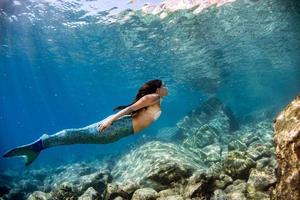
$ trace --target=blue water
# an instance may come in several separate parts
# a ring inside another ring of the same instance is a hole
[[[85,11],[73,9],[74,5],[65,3],[65,10],[50,4],[24,2],[17,6],[7,0],[0,3],[0,120],[1,154],[12,147],[31,142],[44,133],[52,134],[62,129],[80,127],[96,122],[113,113],[112,108],[119,105],[125,105],[133,100],[139,87],[146,81],[157,78],[164,80],[169,89],[169,94],[162,103],[162,115],[152,126],[138,134],[108,145],[76,145],[53,148],[45,150],[30,167],[62,164],[75,161],[99,158],[109,155],[116,156],[132,148],[141,138],[154,136],[160,128],[173,126],[190,111],[210,96],[216,95],[229,106],[237,117],[242,122],[252,117],[264,116],[273,118],[300,90],[300,2],[291,0],[239,1],[219,7],[211,7],[199,15],[193,15],[191,11],[180,11],[170,14],[164,19],[150,15],[145,16],[138,12],[128,10],[122,13],[111,23],[107,22],[108,10],[87,17]],[[24,170],[23,159],[1,159],[1,169],[12,168]],[[124,20],[124,16],[130,16],[128,21]]]

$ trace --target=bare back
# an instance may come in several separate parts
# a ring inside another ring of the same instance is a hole
[[[147,127],[154,121],[155,121],[155,116],[154,116],[157,112],[161,111],[160,101],[157,103],[147,107],[147,109],[142,109],[136,113],[132,116],[133,121],[132,119],[134,133],[136,133]]]

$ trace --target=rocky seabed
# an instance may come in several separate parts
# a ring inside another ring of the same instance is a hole
[[[287,199],[297,199],[297,188],[299,184],[290,187],[286,190],[287,184],[297,184],[299,172],[299,124],[300,118],[299,101],[290,105],[288,111],[292,112],[291,106],[296,107],[296,111],[289,115],[282,112],[274,122],[277,148],[275,147],[273,125],[273,121],[269,119],[257,121],[251,120],[247,123],[239,124],[230,110],[218,99],[213,97],[203,103],[178,122],[175,127],[163,128],[163,134],[157,134],[155,138],[150,138],[123,155],[112,165],[105,165],[95,162],[70,164],[52,169],[33,169],[28,171],[21,177],[16,177],[9,171],[1,175],[1,199],[55,200],[62,199],[71,200],[75,199],[82,200],[123,200],[127,199],[136,200],[199,200],[206,199],[210,200],[277,199],[283,199],[279,194],[286,195]],[[295,161],[294,165],[287,165],[284,156],[291,157]],[[290,126],[285,120],[285,116],[289,117],[296,126]],[[292,131],[294,135],[287,137],[281,135]],[[289,150],[285,145],[291,145],[291,140],[294,145]],[[280,153],[279,162],[275,159]],[[284,149],[286,154],[282,153],[280,149]],[[288,190],[289,194],[283,193]]]

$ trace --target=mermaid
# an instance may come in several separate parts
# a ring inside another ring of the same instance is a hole
[[[60,145],[83,144],[105,144],[115,142],[122,138],[135,134],[139,132],[147,127],[161,115],[161,106],[162,98],[168,95],[168,89],[162,80],[156,79],[147,82],[140,87],[134,101],[128,105],[119,106],[113,109],[114,111],[119,110],[116,114],[111,115],[100,121],[81,128],[71,128],[62,130],[52,135],[44,134],[38,139],[32,143],[16,147],[6,152],[2,157],[9,157],[20,156],[25,157],[25,165],[28,166],[34,161],[42,150]]]

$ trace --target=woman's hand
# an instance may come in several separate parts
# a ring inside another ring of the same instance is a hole
[[[99,132],[103,132],[111,125],[113,121],[112,122],[111,118],[106,118],[108,119],[103,120],[103,122],[101,122],[98,126],[98,130]]]

